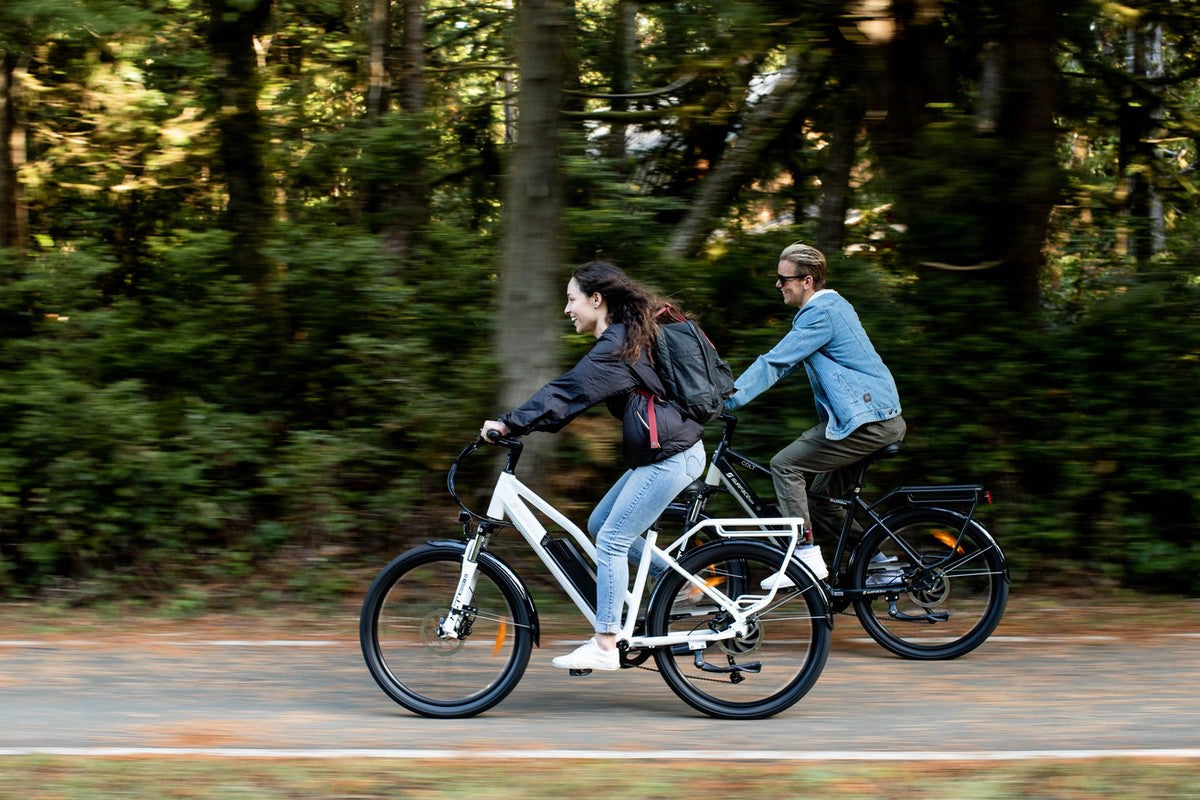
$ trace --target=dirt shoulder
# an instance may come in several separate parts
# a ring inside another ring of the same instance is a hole
[[[97,609],[28,602],[0,604],[0,640],[35,638],[41,640],[84,638],[110,640],[184,634],[207,639],[357,639],[358,598],[352,598],[343,603],[321,607],[281,605],[268,608],[248,606],[214,612],[179,614],[165,608],[142,604],[108,605]],[[1045,591],[1027,592],[1015,589],[996,635],[1019,636],[1090,635],[1134,639],[1172,633],[1200,633],[1200,598],[1149,595],[1118,591],[1090,594]],[[543,606],[543,617],[550,612]]]

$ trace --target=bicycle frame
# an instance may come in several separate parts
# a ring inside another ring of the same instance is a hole
[[[803,520],[796,518],[706,519],[681,535],[665,548],[657,547],[657,531],[652,529],[646,533],[646,545],[636,569],[633,587],[626,591],[624,604],[628,612],[618,638],[626,641],[631,649],[684,645],[695,651],[702,650],[713,642],[745,635],[751,619],[774,601],[779,587],[773,587],[764,594],[747,594],[734,598],[682,568],[673,556],[699,531],[710,528],[721,538],[761,538],[787,541],[781,564],[791,558],[803,529]],[[486,514],[470,537],[464,553],[462,569],[449,614],[442,624],[441,635],[446,638],[459,638],[461,624],[473,598],[478,558],[496,527],[513,526],[592,626],[597,619],[592,604],[548,548],[549,532],[534,512],[539,512],[568,534],[571,541],[585,553],[593,565],[596,559],[596,547],[584,531],[518,479],[512,471],[513,459],[510,454],[509,465],[499,474]],[[728,614],[731,623],[721,630],[650,636],[633,633],[640,614],[651,561],[655,555],[661,557],[671,569],[683,576],[688,583]],[[465,514],[478,517],[464,507]]]
[[[846,510],[836,541],[830,564],[829,590],[832,597],[851,597],[883,594],[881,589],[848,589],[840,586],[841,573],[838,568],[849,549],[849,541],[856,515],[861,514],[874,525],[891,532],[878,509],[888,506],[894,499],[901,498],[909,505],[950,505],[965,508],[963,527],[957,532],[955,545],[949,549],[951,555],[971,522],[981,495],[990,502],[990,496],[981,485],[970,484],[938,486],[904,486],[893,489],[869,504],[861,498],[862,478],[861,472],[854,484],[851,496],[847,498],[809,492],[810,499],[840,506]],[[730,447],[729,441],[736,426],[736,418],[724,415],[725,428],[713,454],[704,482],[709,488],[704,497],[722,488],[729,492],[750,517],[779,515],[777,505],[761,499],[738,469],[743,469],[760,478],[771,479],[769,468]],[[918,557],[902,540],[892,538],[912,559]]]

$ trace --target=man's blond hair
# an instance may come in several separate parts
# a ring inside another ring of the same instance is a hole
[[[824,288],[827,269],[826,257],[817,249],[801,242],[796,242],[785,247],[779,256],[779,260],[794,264],[798,269],[800,275],[811,275],[813,279],[814,290]]]

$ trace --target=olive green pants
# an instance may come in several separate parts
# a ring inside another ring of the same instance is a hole
[[[863,424],[844,439],[832,440],[825,436],[826,424],[814,426],[776,454],[770,464],[775,489],[781,512],[787,517],[802,517],[807,525],[823,536],[833,536],[839,530],[845,511],[839,506],[820,502],[810,509],[808,499],[809,483],[815,493],[837,496],[849,491],[850,475],[846,467],[894,442],[903,440],[907,426],[901,415],[884,421]]]

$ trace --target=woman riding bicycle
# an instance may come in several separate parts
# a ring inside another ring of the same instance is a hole
[[[623,423],[622,450],[628,469],[609,490],[590,515],[587,531],[597,540],[597,590],[595,636],[572,653],[552,659],[555,667],[577,670],[616,670],[620,668],[615,634],[621,630],[623,601],[628,587],[630,554],[640,555],[643,535],[680,491],[701,475],[705,464],[701,426],[669,404],[655,404],[657,438],[651,437],[647,397],[666,395],[650,358],[658,326],[654,316],[665,302],[611,263],[595,260],[576,269],[568,284],[565,311],[579,333],[591,333],[598,342],[570,371],[546,384],[521,406],[483,424],[480,434],[486,438],[490,430],[519,436],[532,431],[557,432],[586,409],[601,402]]]

